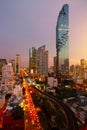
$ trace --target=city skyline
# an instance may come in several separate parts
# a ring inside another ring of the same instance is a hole
[[[87,13],[87,1],[85,0],[79,0],[75,1],[71,0],[46,0],[42,1],[38,0],[36,1],[32,0],[26,1],[28,0],[22,1],[24,0],[17,0],[13,1],[9,0],[10,1],[2,0],[4,1],[0,1],[0,59],[5,58],[9,60],[15,58],[16,54],[20,54],[21,58],[22,65],[27,66],[28,66],[29,61],[29,49],[33,46],[37,48],[43,45],[46,45],[46,48],[49,52],[49,65],[53,65],[53,58],[56,54],[56,26],[57,18],[61,9],[64,3],[65,4],[69,4],[69,41],[70,43],[69,48],[70,60],[70,64],[79,64],[80,60],[80,59],[87,58],[87,50],[86,52],[87,44],[87,35],[86,37],[87,31],[87,16],[86,11]]]

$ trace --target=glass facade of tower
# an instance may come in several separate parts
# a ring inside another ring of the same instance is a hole
[[[14,73],[19,73],[20,71],[20,55],[18,54],[16,54],[16,63],[15,68],[16,66],[15,70],[16,72]]]
[[[48,73],[48,50],[45,50],[45,45],[42,46],[37,49],[35,49],[35,47],[30,48],[29,51],[29,72],[32,73],[37,73],[41,75],[47,75]]]
[[[56,45],[57,59],[57,74],[61,74],[68,75],[69,73],[69,46],[68,33],[69,19],[69,15],[68,17],[69,13],[69,9],[68,4],[64,4],[60,12],[59,13],[58,20],[57,18],[56,33]]]
[[[45,50],[45,45],[44,45],[40,47],[39,47],[37,51],[37,63],[38,69],[38,73],[42,75],[47,75],[48,73],[48,50]]]
[[[36,73],[37,71],[36,58],[36,51],[35,47],[33,47],[29,49],[29,71],[32,73]]]

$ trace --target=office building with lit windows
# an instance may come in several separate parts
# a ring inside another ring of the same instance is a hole
[[[15,65],[15,72],[16,74],[20,73],[20,55],[18,54],[16,54],[16,58]]]
[[[2,67],[2,82],[6,83],[4,82],[10,82],[14,81],[14,74],[13,67],[11,63],[9,63],[5,65]]]
[[[39,74],[44,75],[46,76],[48,73],[48,50],[45,49],[45,45],[42,46],[37,49],[37,70]]]
[[[11,63],[13,68],[14,74],[15,72],[15,59],[11,59],[10,61],[9,59],[9,63]]]
[[[69,41],[68,37],[69,27],[69,8],[68,4],[64,4],[62,8],[59,13],[58,20],[57,18],[56,33],[56,49],[57,61],[56,74],[67,75],[68,77],[69,71]]]
[[[87,79],[87,59],[82,59],[80,60],[81,72],[81,78],[86,79]]]
[[[7,60],[5,59],[0,59],[0,78],[2,75],[2,67],[7,64]]]
[[[36,51],[35,47],[33,47],[29,49],[29,72],[32,73],[36,73],[37,71],[36,58]]]

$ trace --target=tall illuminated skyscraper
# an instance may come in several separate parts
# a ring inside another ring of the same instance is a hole
[[[69,30],[68,32],[69,28],[69,8],[68,4],[64,4],[60,12],[59,13],[58,20],[57,18],[56,33],[56,48],[57,62],[56,71],[57,75],[59,74],[68,76],[69,72],[69,45],[68,34]]]
[[[35,47],[30,48],[29,51],[29,72],[32,73],[37,73],[41,75],[45,75],[45,77],[48,73],[48,50],[45,49],[45,45],[42,46],[37,49],[35,49]]]
[[[36,51],[35,47],[33,47],[29,49],[29,72],[32,73],[36,73],[37,71],[36,58]]]
[[[40,47],[39,47],[37,51],[37,67],[38,69],[37,70],[39,74],[44,75],[46,76],[48,73],[48,50],[45,49],[45,45],[44,45]]]
[[[18,73],[20,73],[20,55],[18,54],[16,54],[16,59],[15,63],[16,62],[15,67],[15,71],[16,75]]]

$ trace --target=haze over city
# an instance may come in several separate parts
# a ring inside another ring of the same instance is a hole
[[[46,45],[46,48],[49,52],[49,66],[53,64],[53,58],[56,54],[56,26],[57,18],[61,9],[64,3],[65,4],[69,4],[69,43],[70,41],[69,50],[70,64],[79,64],[81,58],[87,58],[87,31],[87,1],[85,0],[75,0],[77,1],[71,0],[43,0],[45,1],[37,0],[38,1],[32,0],[14,0],[16,1],[8,0],[3,0],[1,1],[0,2],[0,50],[0,58],[6,58],[7,60],[14,59],[16,54],[20,54],[21,56],[21,64],[25,66],[28,66],[29,56],[29,50],[32,46],[37,48],[43,45]]]

